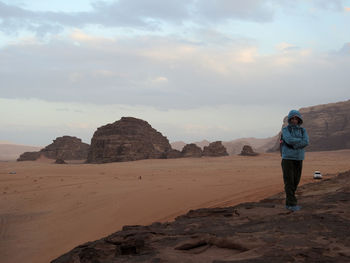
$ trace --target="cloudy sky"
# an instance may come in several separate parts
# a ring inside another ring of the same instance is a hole
[[[283,117],[292,109],[350,99],[350,0],[118,0],[73,0],[0,0],[0,140],[24,144],[46,146],[57,136],[68,135],[78,136],[88,143],[96,127],[119,120],[123,116],[132,116],[144,119],[161,132],[171,141],[230,140],[242,137],[267,137],[275,135],[280,129]]]

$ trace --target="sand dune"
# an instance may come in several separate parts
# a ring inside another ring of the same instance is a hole
[[[169,221],[192,208],[226,206],[248,201],[255,201],[281,191],[283,187],[280,164],[280,156],[276,154],[263,154],[256,157],[231,156],[218,158],[189,158],[165,160],[145,160],[133,162],[102,164],[104,165],[86,164],[55,165],[46,160],[35,162],[0,162],[0,254],[2,263],[27,262],[48,262],[78,245],[87,241],[95,240],[120,229],[123,225],[146,224],[156,221]],[[313,181],[312,176],[315,169],[325,173],[335,173],[350,169],[350,149],[341,151],[308,153],[303,172],[302,183]]]
[[[0,141],[0,161],[3,161],[16,160],[22,153],[27,152],[35,151],[39,151],[42,147],[33,146],[21,145],[13,144],[9,142],[4,141]]]

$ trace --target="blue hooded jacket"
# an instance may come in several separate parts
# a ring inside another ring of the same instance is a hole
[[[296,110],[291,110],[288,115],[288,125],[282,129],[282,141],[283,139],[282,148],[282,159],[299,160],[304,160],[304,154],[305,150],[304,149],[309,143],[309,138],[305,128],[299,126],[303,123],[302,115]],[[300,120],[299,125],[294,125],[290,123],[290,119],[296,115]]]

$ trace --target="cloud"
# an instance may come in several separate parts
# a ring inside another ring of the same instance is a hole
[[[288,94],[288,99],[297,101],[305,105],[313,104],[350,97],[348,86],[349,78],[347,70],[350,66],[350,56],[339,57],[339,54],[317,53],[303,49],[295,49],[270,55],[261,55],[256,45],[232,41],[221,43],[220,47],[192,42],[173,37],[135,37],[127,39],[98,38],[81,33],[85,36],[77,47],[74,43],[80,38],[63,39],[57,38],[45,43],[32,41],[8,46],[0,51],[0,76],[1,82],[0,93],[2,98],[36,98],[48,101],[79,102],[99,104],[121,104],[151,106],[164,110],[186,108],[194,108],[227,104],[252,105],[265,105],[273,103],[284,103],[285,99],[281,94]],[[341,52],[348,52],[347,43]],[[289,44],[279,45],[287,49]]]
[[[159,76],[161,77],[157,77],[152,80],[152,83],[157,84],[164,84],[168,82],[168,79],[165,77]]]
[[[339,12],[343,11],[344,6],[345,2],[344,0],[331,0],[333,1],[325,0],[313,0],[312,2],[315,7],[323,9],[335,11]]]
[[[106,28],[129,28],[150,31],[158,30],[162,31],[164,25],[182,26],[186,23],[191,23],[200,26],[204,26],[210,24],[225,23],[232,20],[247,21],[262,23],[273,21],[276,12],[281,8],[290,9],[294,9],[301,5],[301,0],[293,2],[285,0],[199,0],[144,0],[140,1],[136,0],[121,0],[117,1],[96,1],[91,3],[91,11],[74,12],[50,11],[35,11],[14,5],[4,3],[0,1],[0,31],[9,34],[14,34],[23,30],[34,32],[39,36],[44,36],[49,33],[55,34],[67,28],[83,28],[90,25],[99,26]],[[327,0],[315,0],[310,3],[316,8],[334,11],[344,11],[344,1],[340,0],[329,1]]]
[[[204,17],[210,21],[217,21],[231,19],[237,19],[253,21],[258,22],[267,22],[272,21],[274,13],[273,10],[269,4],[270,1],[252,0],[237,1],[225,0],[203,0],[197,2],[197,11],[200,16]]]
[[[193,0],[145,0],[141,1],[135,0],[121,0],[117,1],[98,1],[91,4],[91,11],[78,12],[46,11],[34,11],[17,6],[0,2],[0,30],[7,34],[13,34],[19,31],[24,30],[35,32],[38,36],[43,36],[49,33],[57,33],[61,31],[65,28],[83,28],[89,25],[101,26],[107,28],[128,28],[148,30],[160,30],[164,24],[182,25],[186,22],[191,22],[200,25],[211,23],[219,23],[231,20],[238,20],[259,22],[269,22],[273,20],[274,14],[276,7],[286,5],[287,1],[265,0],[239,0],[235,1],[227,0],[203,0],[199,1]],[[319,6],[327,7],[338,6],[338,4],[327,4],[327,1],[319,1]]]
[[[175,22],[181,21],[189,16],[187,9],[187,4],[191,2],[186,0],[170,1],[145,0],[141,2],[134,0],[120,0],[111,3],[102,1],[93,3],[93,11],[89,12],[69,12],[33,11],[0,2],[0,17],[1,21],[0,25],[2,31],[9,34],[22,29],[33,31],[40,35],[44,35],[49,32],[56,33],[62,30],[65,26],[72,27],[83,27],[87,25],[101,25],[107,27],[127,27],[146,28],[151,29],[157,27],[155,20],[165,20]]]
[[[350,56],[350,41],[349,43],[345,43],[341,49],[339,50],[338,54],[348,56]]]
[[[298,50],[300,48],[292,44],[284,42],[281,43],[280,43],[276,45],[276,49],[283,52],[286,52],[294,50]]]

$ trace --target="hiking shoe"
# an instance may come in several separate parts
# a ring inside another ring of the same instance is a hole
[[[293,206],[290,206],[286,205],[285,208],[291,211],[296,212],[294,211],[299,211],[301,208],[302,207],[297,205]]]
[[[298,211],[301,210],[301,206],[295,205],[296,206],[292,206],[292,210],[294,211]]]
[[[292,206],[285,205],[287,206],[284,207],[288,210],[292,210]]]

